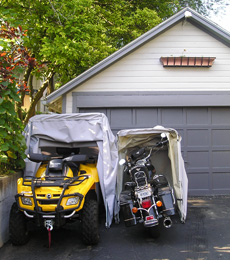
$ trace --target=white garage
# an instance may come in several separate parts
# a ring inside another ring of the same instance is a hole
[[[175,128],[182,135],[182,150],[189,181],[189,195],[198,195],[230,194],[230,60],[230,34],[210,21],[200,15],[190,8],[186,8],[110,56],[48,96],[45,102],[52,111],[64,113],[97,111],[105,113],[109,119],[114,134],[121,129],[147,127],[158,125]],[[185,18],[185,11],[192,13],[189,18]]]

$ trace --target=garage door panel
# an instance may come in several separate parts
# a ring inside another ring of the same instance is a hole
[[[204,190],[208,191],[209,189],[209,177],[208,173],[206,173],[201,174],[188,174],[188,180],[189,186],[189,190]]]
[[[229,146],[230,148],[230,138],[229,133],[230,135],[230,129],[214,129],[216,130],[212,130],[212,145],[217,146]],[[230,118],[230,115],[229,116]]]
[[[216,190],[229,190],[230,192],[230,173],[228,172],[220,173],[216,173],[214,172],[212,176],[213,182],[212,180],[213,185],[213,189]]]
[[[172,127],[172,124],[175,128],[175,126],[180,125],[180,127],[183,123],[183,110],[182,108],[176,109],[178,108],[170,108],[168,109],[162,109],[161,114],[162,119],[161,117],[162,124],[163,126],[167,126]]]
[[[158,109],[148,108],[136,109],[136,126],[139,127],[153,127],[157,125],[158,123]]]
[[[189,125],[208,125],[209,123],[208,112],[208,108],[193,108],[189,109],[189,107],[186,112],[186,124]]]
[[[187,130],[187,146],[194,147],[201,147],[203,146],[208,147],[209,145],[209,131],[208,129],[202,130],[198,129],[200,130],[190,129],[192,130]]]
[[[214,151],[212,154],[212,163],[213,167],[216,167],[221,169],[222,168],[229,167],[230,169],[230,151]]]
[[[188,166],[188,167],[190,170],[194,169],[205,170],[203,169],[208,170],[209,168],[209,153],[208,151],[204,152],[197,151],[189,152],[191,151],[187,152]]]
[[[129,128],[133,123],[133,113],[132,109],[120,108],[122,109],[111,109],[110,112],[110,122],[111,128],[115,127],[120,127]]]
[[[211,116],[212,125],[221,125],[230,126],[230,115],[229,117],[230,109],[228,108],[216,108],[214,109],[213,107],[212,111]]]

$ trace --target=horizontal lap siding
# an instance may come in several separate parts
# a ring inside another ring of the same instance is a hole
[[[109,77],[104,77],[103,79],[99,78],[98,79],[94,81],[95,87],[97,84],[106,83],[115,85],[118,83],[124,83],[126,84],[131,83],[135,84],[144,83],[142,84],[149,83],[158,83],[162,85],[162,84],[167,83],[174,85],[179,83],[183,83],[184,85],[184,80],[188,78],[186,77],[166,77],[162,78],[161,76],[148,76],[144,77],[140,76],[130,77],[122,77],[120,76],[116,78],[113,78],[113,82],[111,82],[111,78]],[[189,84],[195,83],[200,84],[221,83],[230,84],[226,82],[230,80],[230,74],[227,78],[225,72],[225,76],[221,77],[208,77],[207,79],[202,77],[194,77],[194,76],[189,79]],[[174,82],[171,81],[173,80]]]
[[[192,90],[196,89],[203,90],[228,90],[230,85],[230,52],[229,48],[214,38],[187,22],[184,24],[180,23],[178,24],[123,58],[77,88],[75,91],[79,92],[102,91],[130,91],[140,89],[143,91],[174,90]],[[216,57],[213,67],[209,68],[164,68],[160,61],[160,56],[197,56],[201,57],[205,56]]]
[[[73,102],[74,94],[81,92],[129,92],[144,91],[148,92],[161,91],[230,91],[230,52],[229,48],[211,36],[197,28],[188,22],[184,23],[180,23],[176,25],[132,52],[96,75],[79,86],[71,92],[66,95],[66,107],[65,112],[70,114],[73,110]],[[211,68],[164,68],[160,61],[160,56],[205,56],[216,57],[214,64]]]

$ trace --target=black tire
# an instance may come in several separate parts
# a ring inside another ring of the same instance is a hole
[[[27,227],[27,222],[24,213],[19,210],[16,202],[12,205],[10,213],[9,226],[9,236],[12,243],[12,244],[17,245],[23,245],[27,243],[29,239],[29,233]]]
[[[149,232],[152,238],[156,239],[160,237],[160,226],[159,225],[152,227],[148,228],[149,230]]]
[[[86,198],[84,206],[82,210],[82,221],[81,225],[82,233],[82,239],[84,244],[89,245],[94,245],[98,243],[99,241],[99,227],[98,214],[99,210],[98,209],[98,205],[97,200],[89,198]]]

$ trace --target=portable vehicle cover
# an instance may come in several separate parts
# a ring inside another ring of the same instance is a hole
[[[31,118],[30,119],[24,131],[27,147],[26,154],[37,153],[41,153],[43,147],[65,147],[69,148],[78,147],[84,147],[97,146],[99,150],[97,163],[97,167],[100,183],[101,190],[106,210],[106,226],[110,227],[113,218],[114,204],[118,201],[115,199],[116,195],[116,177],[118,161],[118,156],[115,137],[111,131],[107,117],[102,113],[74,113],[70,114],[49,114],[37,115]],[[40,164],[33,162],[26,158],[26,164],[24,176],[34,176]]]
[[[165,128],[161,126],[157,126],[153,128],[133,129],[122,130],[117,133],[118,151],[119,159],[123,159],[127,154],[129,150],[135,147],[144,147],[153,145],[156,141],[157,135],[159,139],[160,133],[165,133],[168,139],[168,150],[164,152],[169,154],[162,154],[155,153],[152,158],[154,159],[154,156],[157,156],[156,161],[153,162],[158,174],[163,173],[167,178],[170,184],[170,186],[174,188],[175,195],[179,213],[182,222],[185,222],[187,213],[187,203],[188,181],[181,152],[181,138],[176,130],[171,128]],[[117,178],[117,191],[119,196],[122,189],[123,182],[123,178],[122,169],[119,168]],[[159,168],[160,172],[156,169]],[[154,164],[156,163],[158,167]]]

